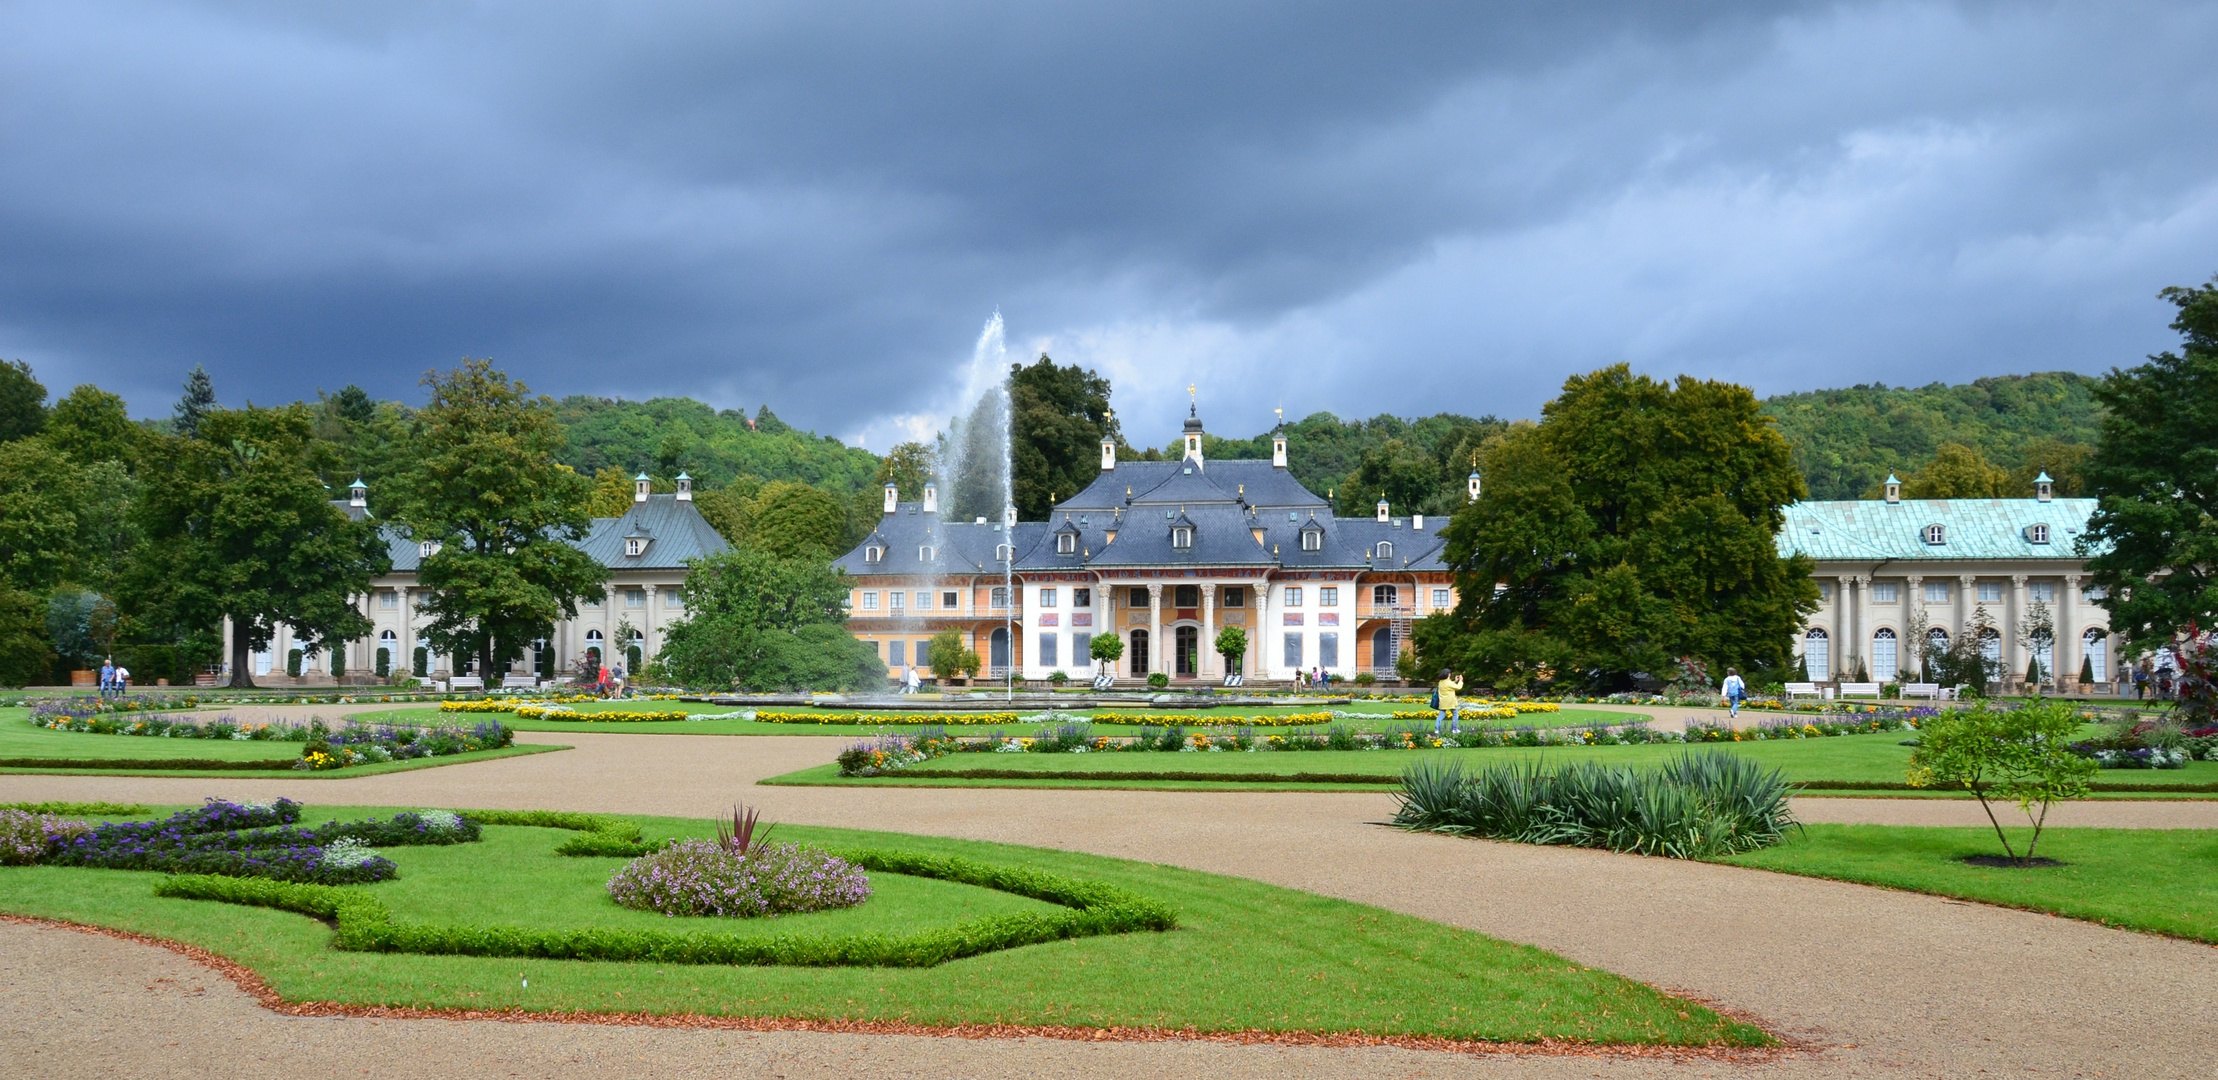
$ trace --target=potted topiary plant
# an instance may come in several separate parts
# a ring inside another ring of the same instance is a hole
[[[1166,673],[1158,671],[1150,673],[1147,677],[1147,683],[1151,688],[1160,689],[1167,688],[1170,680]]]

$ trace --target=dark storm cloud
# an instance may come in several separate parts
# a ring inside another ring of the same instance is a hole
[[[29,358],[53,387],[94,379],[160,414],[191,363],[207,363],[227,399],[280,400],[351,382],[407,399],[424,368],[487,353],[547,392],[688,393],[730,406],[769,402],[790,420],[886,442],[901,414],[943,415],[980,321],[999,307],[1018,355],[1038,346],[1111,372],[1137,436],[1160,440],[1179,389],[1199,380],[1227,432],[1267,423],[1269,409],[1529,411],[1568,373],[1620,360],[1782,389],[2124,363],[2165,341],[2155,289],[2218,271],[2208,7],[2197,5],[1347,5],[478,5],[76,4],[0,8],[0,355]]]

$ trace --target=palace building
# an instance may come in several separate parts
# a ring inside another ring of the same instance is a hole
[[[1095,669],[1089,650],[1096,635],[1118,634],[1126,646],[1113,674],[1134,680],[1160,671],[1175,679],[1220,680],[1228,674],[1274,680],[1317,669],[1346,678],[1365,670],[1391,676],[1416,620],[1457,602],[1438,531],[1446,519],[1393,515],[1384,501],[1369,518],[1336,517],[1329,502],[1305,488],[1288,471],[1285,431],[1274,432],[1272,460],[1207,460],[1199,413],[1190,411],[1179,461],[1118,461],[1114,442],[1102,443],[1100,474],[1086,489],[1055,505],[1046,522],[1019,522],[1010,508],[1000,519],[942,520],[935,486],[926,485],[921,502],[901,502],[889,483],[879,526],[836,564],[852,577],[849,629],[875,645],[892,670],[929,667],[928,641],[941,630],[956,628],[985,662],[982,674],[1043,678],[1057,671],[1082,679]],[[1247,650],[1227,660],[1214,647],[1225,626],[1245,630]]]
[[[690,560],[730,550],[729,545],[700,513],[693,501],[691,477],[680,474],[675,494],[650,494],[648,476],[636,476],[634,502],[622,516],[592,519],[588,534],[575,544],[609,569],[606,593],[580,604],[577,618],[559,621],[549,637],[532,643],[508,672],[493,673],[486,683],[497,686],[505,676],[551,678],[567,676],[579,659],[608,660],[630,669],[628,645],[649,659],[661,649],[663,629],[685,615],[682,588]],[[440,679],[475,673],[474,658],[439,655],[421,638],[418,617],[426,593],[418,584],[418,570],[435,545],[414,540],[395,525],[382,526],[393,566],[356,602],[375,625],[370,636],[343,644],[345,675],[372,682],[382,653],[392,675]],[[253,655],[253,675],[257,680],[284,679],[287,655],[294,646],[290,629],[280,624],[270,647]],[[338,506],[358,521],[369,517],[367,487],[358,479]],[[329,682],[329,648],[323,655],[303,663],[302,682]],[[630,641],[618,641],[628,623]],[[222,630],[229,641],[229,620]]]

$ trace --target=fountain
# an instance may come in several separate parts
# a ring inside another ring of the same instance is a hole
[[[940,521],[998,522],[996,529],[1005,539],[994,542],[997,549],[1005,542],[1014,553],[1013,468],[1011,457],[1011,404],[1008,389],[1008,365],[1004,321],[997,310],[984,326],[973,349],[961,401],[972,403],[965,414],[953,417],[935,446],[933,472],[940,491]],[[1015,654],[1013,560],[1003,560],[1005,633],[1010,645],[1009,662],[1004,668],[1005,692],[1013,697],[1013,671]],[[939,597],[938,568],[935,564],[930,594]]]

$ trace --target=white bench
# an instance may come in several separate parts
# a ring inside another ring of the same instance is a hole
[[[501,685],[503,689],[537,689],[540,681],[534,676],[507,675],[503,679]]]
[[[457,692],[465,689],[482,691],[485,683],[481,677],[460,676],[449,679],[447,688],[449,692]]]
[[[1838,696],[1843,699],[1854,696],[1865,696],[1877,699],[1881,696],[1882,684],[1877,682],[1841,682],[1838,689]]]
[[[1814,698],[1823,698],[1823,693],[1814,682],[1787,682],[1785,686],[1785,697],[1790,702],[1800,696],[1808,696]]]
[[[1913,698],[1925,698],[1931,700],[1953,700],[1957,698],[1959,687],[1943,687],[1936,683],[1907,683],[1902,686],[1901,696],[1906,699]]]

